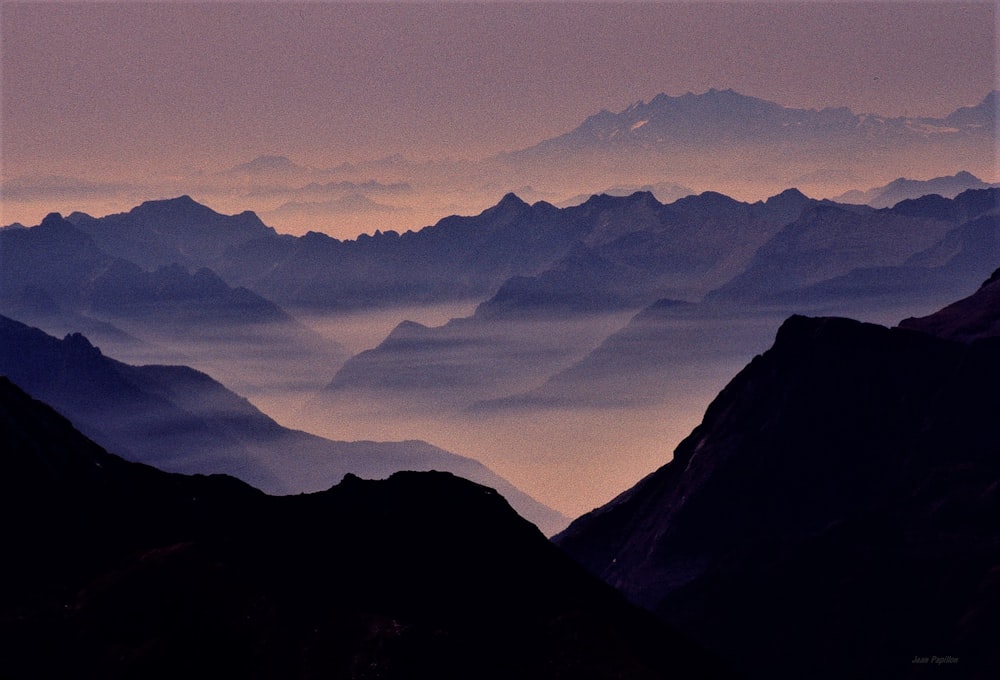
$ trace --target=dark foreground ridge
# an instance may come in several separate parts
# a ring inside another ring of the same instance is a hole
[[[613,678],[717,677],[722,670],[712,659],[574,565],[527,522],[518,517],[495,491],[444,473],[398,473],[385,481],[364,481],[352,475],[328,492],[273,498],[229,477],[172,475],[110,455],[78,433],[66,419],[0,377],[0,438],[3,442],[0,481],[0,521],[5,555],[0,568],[0,676],[15,678],[88,677],[119,678],[234,677],[261,678]]]
[[[610,503],[578,520],[554,540],[588,569],[754,678],[925,677],[917,658],[955,657],[961,677],[994,677],[1000,665],[996,637],[1000,622],[1000,449],[995,421],[1000,409],[1000,337],[988,331],[1000,316],[994,279],[974,296],[942,313],[895,330],[845,319],[792,317],[780,329],[773,347],[742,370],[709,406],[702,423],[676,449],[673,460]]]

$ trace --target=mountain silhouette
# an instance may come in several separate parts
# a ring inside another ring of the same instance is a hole
[[[107,454],[44,404],[34,401],[5,378],[0,378],[1,491],[5,555],[0,571],[0,671],[12,677],[168,678],[240,675],[259,678],[469,678],[610,678],[721,677],[726,670],[716,661],[579,569],[528,523],[518,517],[494,490],[442,473],[398,473],[385,481],[364,481],[352,476],[329,490],[309,495],[271,498],[229,477],[172,475]]]
[[[700,425],[676,449],[672,460],[611,502],[574,522],[554,540],[587,568],[725,658],[748,677],[916,677],[915,657],[948,655],[961,660],[963,677],[987,677],[1000,661],[991,639],[1000,616],[995,575],[1000,457],[993,425],[1000,371],[1000,346],[991,332],[962,343],[918,331],[980,327],[979,317],[997,316],[992,282],[969,300],[926,320],[891,329],[840,318],[790,317],[780,329],[772,347],[747,365],[710,404]]]
[[[300,493],[325,489],[349,473],[368,478],[383,478],[398,470],[445,470],[485,483],[503,493],[525,516],[551,534],[568,520],[516,488],[478,462],[421,442],[336,442],[283,427],[206,374],[184,366],[132,366],[107,357],[79,333],[60,340],[15,321],[0,316],[0,372],[34,396],[54,406],[90,438],[127,459],[147,463],[172,472],[233,475],[269,493]]]

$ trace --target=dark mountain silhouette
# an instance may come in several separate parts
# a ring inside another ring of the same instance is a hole
[[[613,678],[720,677],[726,673],[718,663],[574,565],[529,524],[517,516],[496,492],[444,473],[399,473],[384,481],[363,481],[353,476],[321,494],[269,498],[231,478],[171,475],[106,454],[50,409],[0,377],[0,438],[3,442],[0,503],[5,553],[0,569],[0,674],[20,678],[67,677],[144,678],[242,676],[260,678]]]
[[[891,329],[845,319],[792,317],[780,328],[774,346],[743,369],[710,405],[701,424],[677,448],[671,461],[610,503],[577,520],[554,540],[588,569],[724,657],[747,676],[764,678],[917,677],[926,670],[914,658],[953,657],[962,677],[990,677],[1000,663],[993,637],[1000,621],[1000,589],[996,571],[1000,518],[1000,453],[994,427],[1000,371],[1000,346],[990,332],[971,342],[955,342],[915,330]],[[983,315],[997,316],[992,283],[957,307],[908,326],[933,330],[977,327]]]
[[[230,474],[270,493],[293,493],[318,491],[338,482],[347,472],[368,478],[383,478],[398,470],[446,470],[499,489],[526,517],[550,533],[564,526],[567,519],[523,493],[479,463],[421,442],[336,442],[283,427],[207,375],[184,366],[132,366],[106,357],[83,336],[76,333],[60,340],[15,321],[0,316],[0,371],[22,388],[58,409],[89,437],[119,455],[173,472]]]
[[[985,189],[991,186],[967,171],[961,171],[953,175],[940,177],[927,180],[919,180],[899,178],[885,185],[864,191],[852,190],[831,199],[836,202],[854,204],[866,204],[876,208],[885,208],[892,207],[903,200],[916,199],[926,195],[934,194],[948,198],[953,198],[966,190],[975,189]]]

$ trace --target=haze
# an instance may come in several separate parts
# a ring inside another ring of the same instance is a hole
[[[482,210],[515,186],[489,186],[451,196],[442,185],[420,187],[404,202],[362,191],[346,193],[309,211],[279,208],[302,197],[247,197],[246,184],[223,182],[217,174],[263,155],[285,156],[300,166],[325,169],[402,154],[412,162],[451,158],[477,159],[525,147],[567,131],[601,109],[617,111],[642,98],[725,87],[793,107],[846,106],[861,114],[943,116],[958,106],[976,104],[996,85],[994,3],[532,3],[528,4],[342,3],[4,3],[2,9],[2,155],[5,198],[0,222],[37,223],[48,210],[89,210],[99,214],[126,209],[143,200],[188,193],[221,209],[257,209],[270,224],[299,234],[311,228],[346,238],[378,228],[419,228],[446,214]],[[358,170],[357,181],[401,179],[384,168]],[[580,192],[604,189],[581,182]]]
[[[569,132],[603,109],[616,113],[659,94],[709,93],[711,101],[734,101],[738,93],[797,108],[849,107],[855,113],[936,118],[979,104],[996,87],[996,6],[994,2],[816,3],[762,2],[703,3],[2,3],[2,196],[0,224],[36,225],[51,211],[101,216],[184,194],[226,215],[255,211],[269,227],[296,235],[316,230],[344,240],[377,231],[419,229],[452,214],[475,215],[499,203],[498,213],[529,208],[504,194],[565,206],[610,189],[622,196],[647,186],[663,204],[709,189],[752,202],[797,186],[814,199],[877,186],[902,176],[923,180],[967,170],[988,183],[1000,180],[980,125],[965,147],[901,145],[880,157],[867,138],[846,151],[830,139],[710,147],[712,139],[674,148],[651,163],[628,148],[606,155],[598,144],[558,163],[513,153]],[[383,289],[353,306],[308,297],[278,301],[289,320],[236,333],[205,308],[178,306],[181,325],[157,302],[133,317],[121,311],[105,338],[86,304],[61,317],[35,298],[15,299],[19,313],[38,303],[36,326],[57,335],[83,330],[110,356],[132,363],[183,363],[205,371],[282,423],[336,439],[423,440],[480,461],[559,512],[574,516],[600,505],[667,461],[673,448],[699,422],[707,404],[742,366],[767,347],[788,312],[839,313],[889,323],[930,312],[959,295],[952,289],[922,298],[881,301],[881,308],[762,307],[744,315],[672,320],[630,351],[655,367],[626,364],[635,357],[601,345],[653,299],[611,305],[601,314],[560,310],[526,320],[474,313],[502,282],[476,295],[382,299]],[[225,284],[267,292],[343,291],[308,278],[303,259],[269,279],[287,261],[277,256],[259,272],[235,255]],[[694,303],[741,272],[761,243],[749,241],[700,278],[667,270],[657,296]],[[491,255],[540,251],[510,249],[503,240],[463,257],[447,286],[489,270]],[[650,208],[641,196],[606,233],[594,225],[590,247],[612,242],[615,229],[639,229]],[[674,228],[691,239],[730,224],[723,202],[707,197],[702,209],[715,220]],[[385,283],[396,274],[373,266],[384,259],[354,263],[359,280]],[[459,229],[445,246],[401,252],[405,263],[470,242]],[[404,320],[422,323],[402,326],[401,352],[373,352]],[[552,261],[516,276],[563,272],[569,243]],[[566,296],[579,301],[602,283],[582,275]],[[313,234],[307,248],[328,253],[343,246]],[[351,270],[337,255],[312,271]],[[682,260],[677,234],[662,247]],[[187,260],[183,270],[227,264]],[[902,265],[902,261],[864,261],[855,267]],[[852,242],[843,252],[869,252],[873,246]],[[930,138],[948,139],[950,126],[938,125]],[[914,256],[938,242],[931,240],[906,252]],[[806,198],[790,191],[777,204]],[[85,271],[80,280],[91,281],[105,272]]]

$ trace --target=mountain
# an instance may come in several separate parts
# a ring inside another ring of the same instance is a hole
[[[535,277],[516,277],[505,282],[493,297],[478,308],[477,316],[590,311],[624,308],[638,309],[662,297],[694,300],[742,272],[750,261],[753,253],[808,208],[820,204],[791,188],[762,202],[744,203],[715,192],[706,192],[663,205],[647,192],[623,198],[596,195],[576,209],[593,225],[581,240],[566,256]]]
[[[479,463],[421,442],[336,442],[283,427],[207,375],[184,366],[132,366],[107,357],[79,333],[60,340],[15,321],[0,316],[0,372],[34,396],[54,406],[88,436],[114,453],[176,473],[227,473],[270,493],[300,493],[325,489],[349,473],[368,478],[383,478],[398,470],[446,470],[498,489],[528,518],[550,534],[566,525],[566,518],[531,498]]]
[[[618,112],[603,110],[589,117],[572,130],[525,149],[499,155],[493,161],[498,171],[540,188],[548,188],[570,173],[577,182],[647,183],[665,178],[684,185],[716,188],[752,196],[768,195],[788,186],[797,186],[811,195],[838,195],[858,177],[886,178],[887,169],[920,168],[921,173],[950,174],[957,166],[984,177],[995,175],[996,92],[990,93],[979,105],[960,108],[944,118],[914,117],[887,117],[868,113],[858,114],[846,108],[799,109],[728,90],[712,90],[675,96],[659,94],[648,102],[639,101]]]
[[[662,409],[681,402],[692,407],[704,397],[702,408],[747,360],[768,346],[781,319],[775,312],[742,311],[662,298],[641,310],[589,352],[530,390],[476,403],[471,406],[472,412],[485,413],[506,409],[539,408],[563,409],[575,407],[617,409],[658,405]]]
[[[782,325],[772,347],[749,363],[715,398],[698,427],[676,448],[672,460],[611,502],[577,520],[553,540],[589,570],[727,660],[750,678],[917,677],[933,656],[959,665],[962,677],[988,678],[1000,663],[992,638],[1000,619],[1000,586],[996,570],[1000,532],[1000,452],[994,430],[1000,362],[1000,346],[994,333],[964,343],[930,335],[915,328],[973,327],[982,313],[998,318],[991,291],[996,282],[931,323],[926,321],[891,329],[841,318],[791,317]]]
[[[881,210],[811,199],[792,189],[763,201],[747,204],[710,191],[665,205],[643,192],[626,197],[596,196],[579,206],[558,211],[581,225],[582,235],[564,256],[537,275],[511,277],[471,315],[436,328],[402,323],[380,344],[347,360],[323,392],[315,413],[342,411],[362,399],[371,408],[455,410],[524,406],[606,405],[657,401],[665,396],[663,385],[704,384],[698,373],[705,370],[720,384],[756,352],[764,349],[783,317],[798,310],[834,306],[854,310],[951,299],[1000,265],[1000,224],[996,189],[965,192],[956,198],[926,197]],[[608,322],[624,321],[645,307],[649,311],[609,338]],[[702,304],[657,306],[657,300],[695,302]],[[560,333],[560,323],[575,325],[574,333]]]
[[[213,270],[203,267],[191,273],[185,264],[158,265],[151,270],[105,251],[78,226],[54,213],[33,228],[0,231],[0,313],[60,335],[83,332],[102,346],[133,361],[187,363],[221,376],[247,393],[256,393],[271,373],[279,372],[283,379],[319,388],[346,357],[343,348],[301,324],[272,302],[246,288],[229,286]],[[157,213],[158,217],[128,231],[135,241],[123,240],[123,251],[147,243],[151,252],[170,252],[171,244],[185,240],[187,231],[202,228],[185,223],[183,215],[212,213],[208,209],[180,198],[177,205],[141,206],[128,215]],[[207,255],[210,237],[191,239],[192,247]],[[181,215],[175,224],[172,215]]]
[[[209,266],[229,248],[255,239],[277,235],[273,229],[264,225],[254,213],[248,211],[232,216],[222,215],[184,195],[173,199],[147,201],[127,212],[96,218],[80,213],[73,213],[66,219],[90,236],[98,247],[113,256],[131,261],[146,269],[153,269],[167,265],[177,264],[196,269]]]
[[[916,330],[945,339],[967,342],[973,342],[980,339],[1000,337],[1000,269],[997,269],[973,295],[953,303],[934,313],[923,317],[910,317],[900,322],[899,328]]]
[[[0,377],[1,494],[5,556],[0,569],[0,672],[11,677],[67,677],[145,678],[238,676],[261,678],[618,678],[713,678],[727,675],[719,663],[579,569],[491,490],[444,473],[399,473],[381,482],[349,477],[330,490],[306,496],[268,497],[230,478],[171,475],[109,455],[72,428],[69,422]]]
[[[307,407],[306,414],[314,424],[312,428],[321,428],[330,415],[356,413],[360,418],[383,413],[389,418],[422,413],[453,414],[480,400],[497,398],[520,390],[544,376],[563,368],[597,344],[620,323],[619,315],[611,314],[599,317],[583,316],[578,318],[534,319],[467,317],[453,319],[441,326],[430,327],[410,321],[399,323],[381,343],[350,358]]]
[[[628,196],[640,192],[652,193],[660,203],[671,203],[682,198],[699,193],[690,188],[670,182],[658,182],[654,184],[636,185],[616,185],[600,191],[593,191],[576,195],[558,202],[558,207],[571,207],[585,202],[595,195]]]
[[[244,285],[278,303],[293,308],[346,309],[466,299],[490,295],[501,282],[511,276],[534,273],[565,253],[586,227],[547,203],[538,203],[531,207],[510,193],[495,206],[474,217],[451,216],[415,232],[380,231],[345,242],[313,231],[302,237],[261,238],[234,248],[212,267],[233,285]]]
[[[885,297],[899,300],[916,297],[926,299],[931,290],[950,295],[951,299],[987,276],[1000,262],[1000,189],[969,190],[952,199],[932,195],[900,202],[892,208],[878,210],[830,203],[813,207],[785,226],[756,251],[743,272],[705,297],[712,302],[771,304],[803,304]]]
[[[54,212],[35,227],[0,232],[0,304],[35,312],[76,314],[98,319],[141,318],[144,324],[181,325],[207,321],[243,324],[293,324],[292,319],[275,305],[246,289],[230,287],[208,268],[201,268],[192,275],[185,266],[175,263],[159,266],[152,271],[145,270],[136,263],[105,251],[86,231]],[[162,216],[166,224],[177,225],[167,216]],[[150,234],[163,232],[150,226]]]
[[[678,97],[659,94],[647,103],[640,101],[617,113],[604,110],[588,118],[574,130],[509,156],[516,158],[587,151],[665,151],[669,149],[702,148],[715,149],[747,142],[757,145],[782,144],[786,153],[792,144],[800,148],[836,144],[879,149],[880,145],[963,139],[989,139],[995,125],[995,102],[997,93],[991,93],[977,106],[959,110],[944,119],[903,117],[889,118],[867,114],[855,114],[846,108],[802,109],[785,107],[777,103],[741,94],[732,90],[710,89],[702,94],[687,93]]]
[[[284,306],[335,309],[434,302],[445,300],[489,298],[504,286],[516,286],[555,270],[552,286],[561,286],[559,270],[581,280],[567,282],[569,295],[578,295],[583,284],[605,279],[592,271],[594,263],[613,269],[608,285],[625,289],[600,291],[592,305],[640,307],[658,298],[649,289],[703,292],[730,279],[753,250],[809,204],[809,198],[790,190],[765,202],[743,204],[710,192],[663,205],[647,192],[624,197],[596,196],[578,206],[560,209],[542,201],[529,205],[513,194],[506,194],[498,204],[473,217],[450,216],[415,233],[378,232],[345,242],[320,234],[258,239],[234,248],[212,266],[229,284],[245,286]]]
[[[853,190],[831,199],[836,202],[855,204],[866,204],[876,208],[889,208],[904,200],[919,198],[926,195],[934,194],[949,198],[953,198],[966,190],[975,189],[987,189],[989,185],[967,171],[961,171],[953,175],[940,177],[927,180],[919,180],[899,178],[885,185],[864,191]]]

